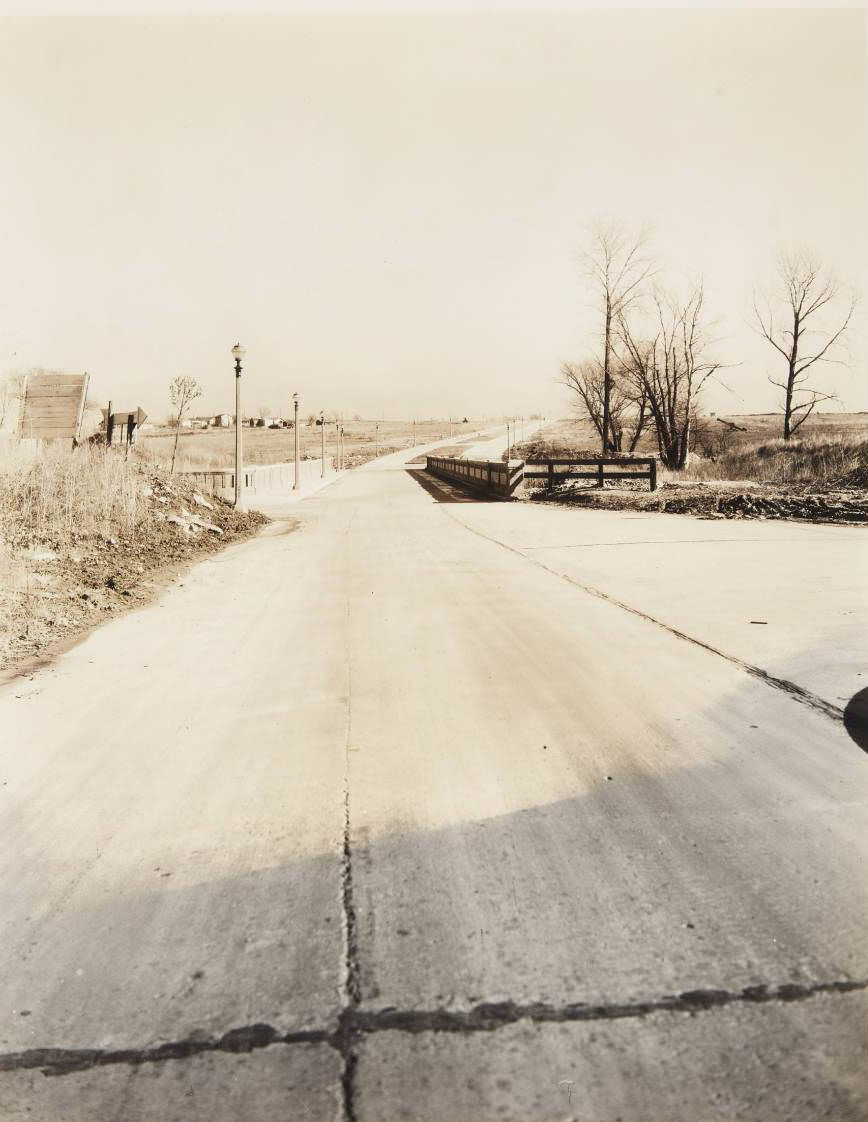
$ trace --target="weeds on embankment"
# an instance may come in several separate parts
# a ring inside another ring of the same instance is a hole
[[[787,441],[771,434],[770,417],[738,417],[739,425],[726,422],[709,430],[708,421],[696,440],[705,451],[693,453],[687,466],[679,472],[659,470],[660,491],[648,495],[644,481],[608,482],[602,491],[592,484],[566,480],[549,493],[543,485],[527,488],[527,498],[595,508],[644,510],[732,518],[780,518],[817,521],[868,523],[868,442],[864,415],[851,415],[847,419],[819,417],[811,431]],[[526,459],[595,457],[600,454],[583,422],[560,422],[541,438],[516,447],[513,454]],[[636,454],[646,456],[654,452],[646,439]]]
[[[731,480],[826,488],[831,486],[868,487],[868,441],[846,437],[830,438],[818,435],[786,440],[780,438],[747,443],[725,450],[714,459],[695,457],[681,473],[666,472],[666,478],[675,481],[700,481]]]
[[[102,447],[84,446],[74,450],[50,444],[37,454],[13,448],[6,451],[0,463],[0,522],[3,545],[13,548],[38,544],[63,544],[76,535],[122,530],[129,532],[146,512],[140,500],[140,474],[134,462],[116,454],[106,454]]]
[[[144,601],[155,586],[148,579],[167,566],[190,559],[252,532],[266,521],[260,514],[238,512],[217,498],[203,496],[182,479],[154,471],[122,451],[89,444],[75,449],[49,443],[36,453],[14,443],[0,452],[0,667],[38,652],[57,639],[71,637],[125,606]]]

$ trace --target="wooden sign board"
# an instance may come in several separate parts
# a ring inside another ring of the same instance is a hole
[[[112,411],[110,417],[108,408],[102,408],[103,422],[103,429],[107,434],[107,443],[112,444],[134,443],[138,427],[146,420],[149,415],[139,406],[135,411]]]
[[[23,438],[78,440],[87,393],[88,374],[66,374],[38,373],[28,375],[25,383],[19,435]]]

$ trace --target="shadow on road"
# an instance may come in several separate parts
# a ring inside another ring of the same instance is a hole
[[[407,474],[433,497],[439,503],[490,503],[502,501],[482,495],[465,491],[446,482],[430,475],[422,468],[413,468],[407,467]]]

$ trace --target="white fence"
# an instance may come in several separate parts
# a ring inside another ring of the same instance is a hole
[[[243,468],[245,492],[250,496],[278,495],[292,490],[295,482],[295,468],[293,462],[265,465],[250,465]],[[203,490],[228,500],[234,499],[235,481],[235,469],[214,469],[180,472],[176,474],[195,484]],[[322,460],[318,458],[300,461],[299,484],[301,488],[315,483],[323,477]],[[333,458],[328,455],[325,459],[325,475],[333,472]]]

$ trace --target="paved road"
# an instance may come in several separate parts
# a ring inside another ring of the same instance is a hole
[[[277,1119],[440,1120],[864,1119],[866,1111],[866,880],[868,761],[815,681],[800,698],[744,669],[735,652],[714,653],[580,586],[580,559],[561,575],[528,555],[537,544],[555,545],[533,506],[468,503],[400,466],[411,450],[339,478],[256,539],[201,564],[154,607],[108,625],[50,666],[0,689],[0,935],[4,1012],[0,1036],[0,1118],[5,1122],[273,1122]],[[584,512],[548,511],[573,545],[583,535]],[[844,529],[827,544],[858,562],[863,542]],[[729,556],[723,543],[700,570],[710,587]],[[602,591],[625,603],[629,561],[618,561],[621,584]],[[684,534],[682,520],[659,516],[654,533]],[[658,589],[651,616],[671,610],[674,597]],[[699,631],[713,624],[696,611],[686,622]]]

